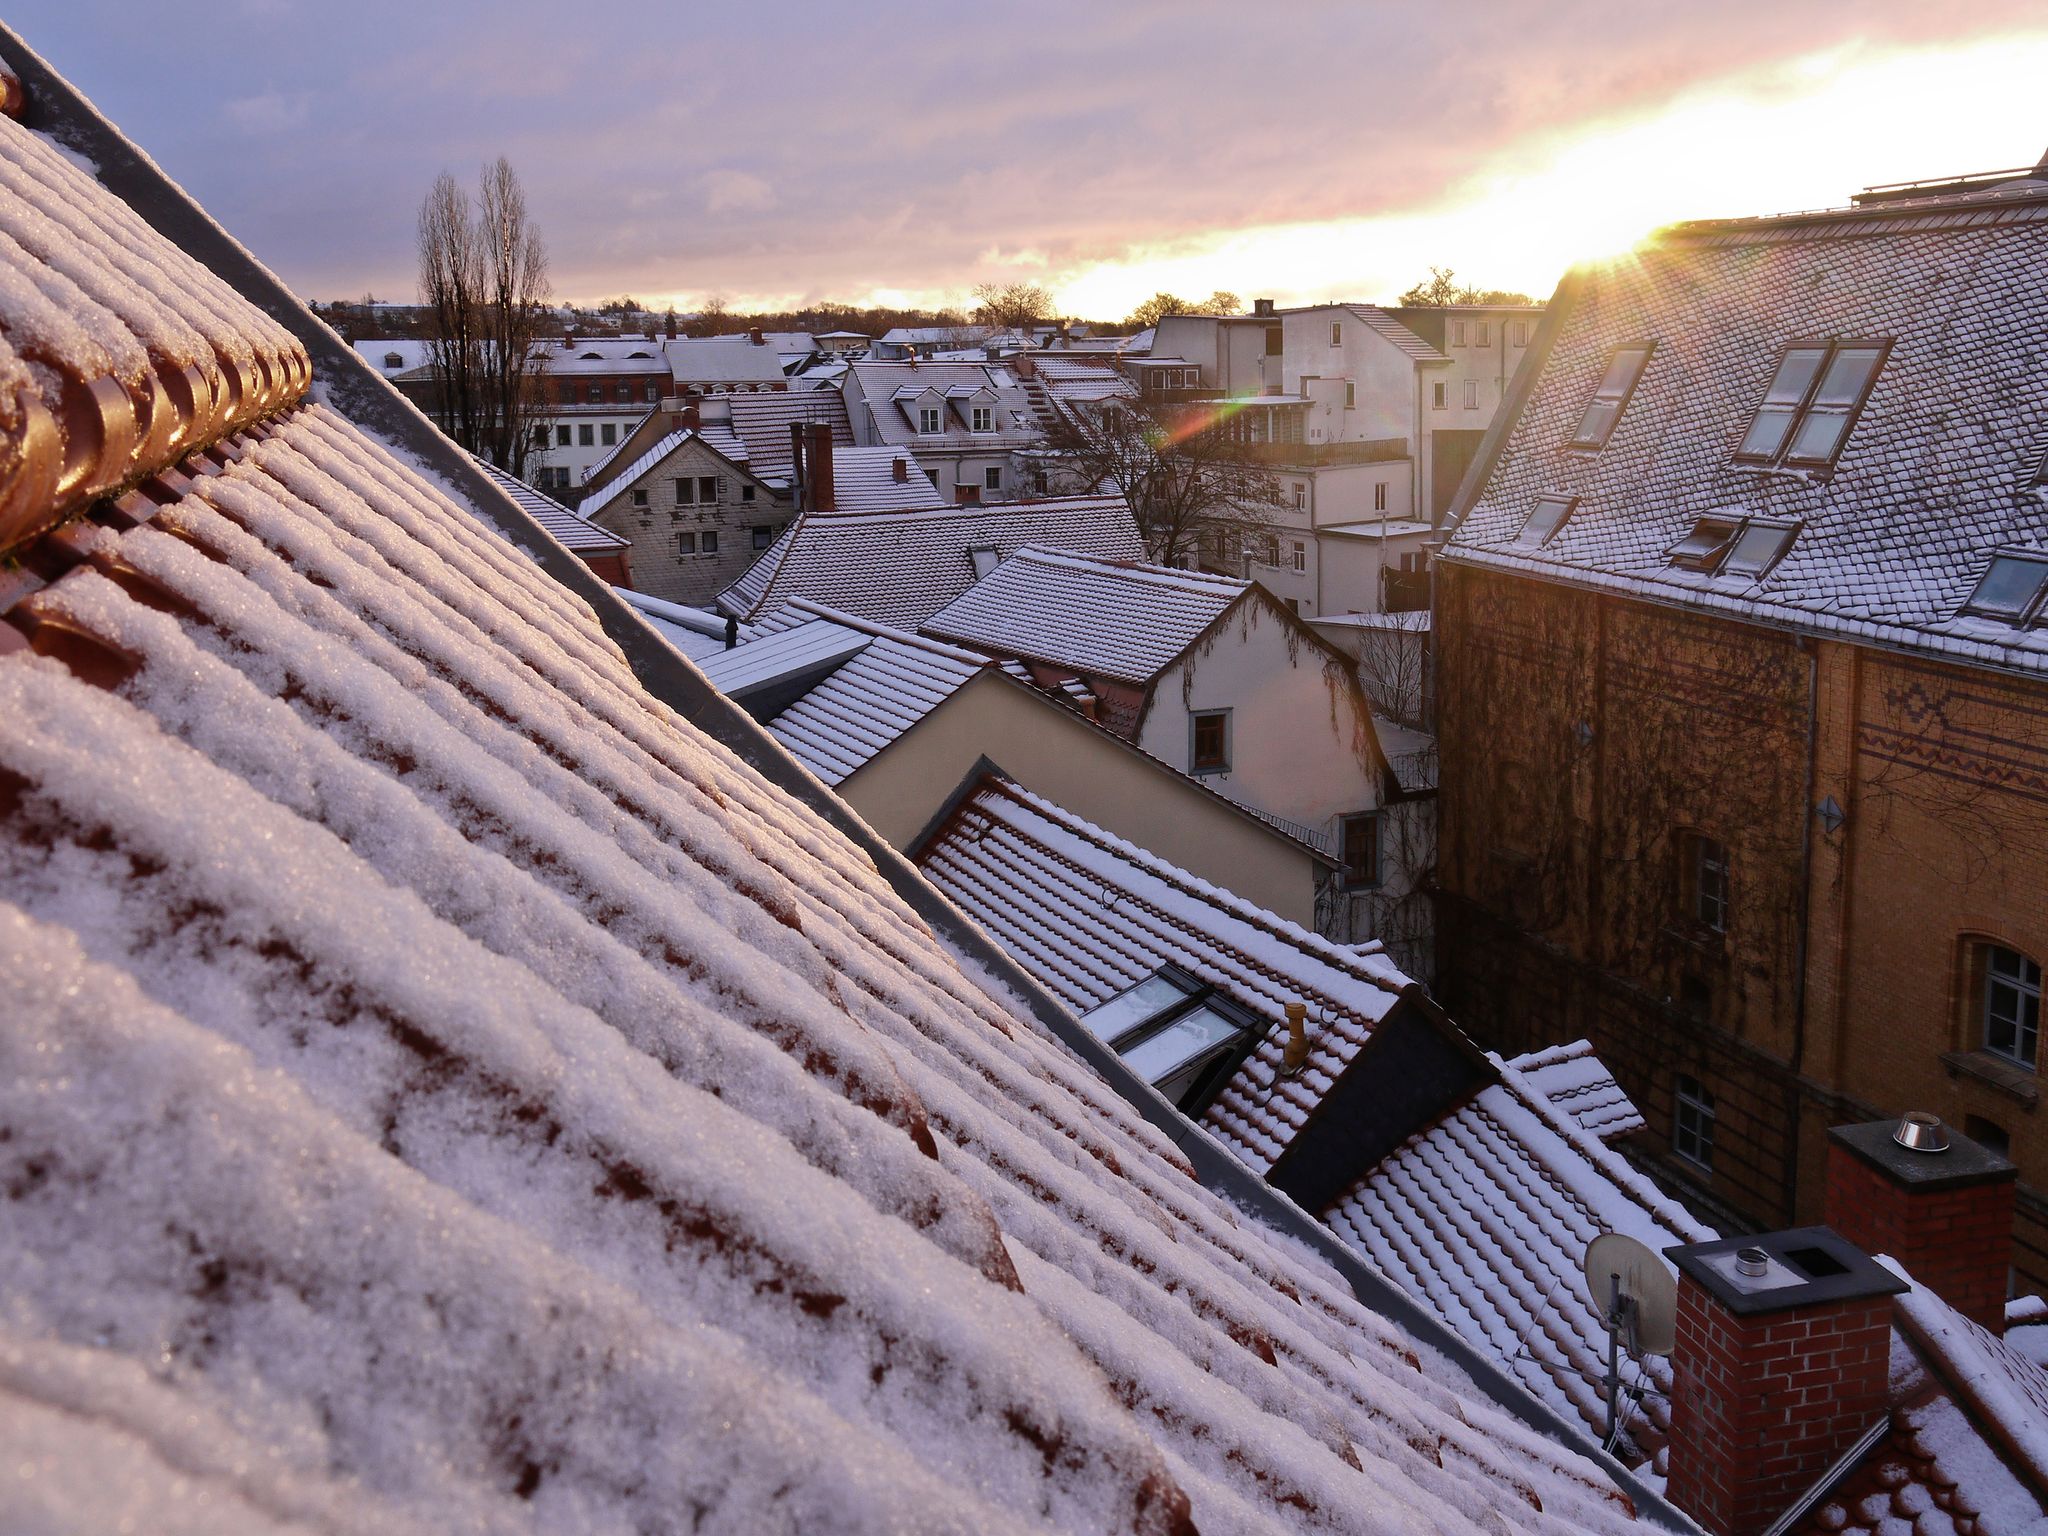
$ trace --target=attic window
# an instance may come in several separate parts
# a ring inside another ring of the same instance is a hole
[[[1740,518],[1709,516],[1699,518],[1685,539],[1668,551],[1668,559],[1672,565],[1687,569],[1709,572],[1718,570],[1743,522]]]
[[[1598,449],[1606,445],[1646,367],[1655,344],[1646,342],[1619,347],[1612,353],[1606,370],[1570,442],[1571,448]]]
[[[387,352],[384,356],[384,367],[389,368],[399,368],[403,366],[403,355],[397,352]]]
[[[1733,541],[1720,567],[1721,573],[1761,578],[1788,550],[1801,527],[1798,522],[1754,518],[1747,520]]]
[[[942,409],[936,406],[924,406],[919,408],[919,432],[926,435],[937,434],[942,431]]]
[[[1231,1000],[1168,964],[1081,1017],[1084,1025],[1114,1048],[1126,1063],[1187,1114],[1198,1114],[1264,1033],[1257,1018]]]
[[[999,550],[994,546],[971,547],[968,551],[975,579],[978,581],[990,575],[996,568],[1000,560]]]
[[[1737,464],[1827,471],[1834,465],[1858,414],[1864,406],[1888,350],[1888,340],[1800,342],[1786,348],[1763,400],[1733,457]]]
[[[979,433],[994,431],[993,408],[976,404],[971,410],[970,426],[972,431]]]
[[[1577,504],[1578,498],[1554,494],[1546,494],[1538,497],[1529,516],[1515,540],[1518,546],[1534,548],[1544,546],[1566,522]]]
[[[2009,548],[1995,551],[1985,572],[1960,610],[1964,614],[2005,620],[2015,625],[2024,625],[2039,615],[2044,587],[2048,587],[2048,551]]]

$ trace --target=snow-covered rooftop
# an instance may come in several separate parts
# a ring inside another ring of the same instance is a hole
[[[744,447],[751,470],[762,477],[786,484],[793,476],[792,423],[821,423],[829,427],[839,452],[854,444],[843,397],[836,390],[794,390],[786,392],[734,394],[723,401],[730,413],[730,429]]]
[[[1143,686],[1148,684],[1250,589],[1243,581],[1135,562],[1094,558],[1055,548],[1028,546],[1018,549],[951,603],[933,613],[923,627],[928,634],[995,654],[1022,657]]]
[[[945,499],[909,449],[884,446],[835,447],[833,457],[833,514],[944,511],[954,505]]]
[[[755,345],[742,338],[679,339],[664,342],[664,352],[672,378],[679,384],[779,384],[784,378],[784,361],[776,349],[765,344]]]
[[[628,539],[594,524],[578,513],[479,457],[477,466],[495,482],[566,548],[575,553],[598,553],[631,547]]]

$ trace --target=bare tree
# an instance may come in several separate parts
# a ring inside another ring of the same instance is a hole
[[[1516,291],[1482,289],[1456,282],[1455,270],[1431,265],[1429,277],[1403,293],[1397,302],[1401,307],[1436,307],[1454,305],[1529,305],[1536,302],[1527,295]]]
[[[427,315],[429,361],[437,376],[436,417],[443,430],[465,448],[522,478],[535,422],[543,409],[539,377],[544,365],[536,346],[546,315],[549,293],[545,246],[529,214],[516,172],[503,156],[483,171],[474,203],[447,172],[438,177],[421,205],[417,236],[421,292]]]
[[[975,288],[974,320],[979,324],[1028,333],[1030,327],[1051,320],[1056,312],[1052,295],[1040,285],[1021,282],[1007,284],[983,283]]]
[[[1282,504],[1280,483],[1268,470],[1242,460],[1241,448],[1218,433],[1210,408],[1153,406],[1127,399],[1073,403],[1059,413],[1047,433],[1047,448],[1087,486],[1113,485],[1129,502],[1151,559],[1164,564],[1182,565],[1208,548],[1215,563],[1234,563],[1246,539],[1264,535]]]
[[[1125,325],[1138,331],[1153,326],[1161,319],[1177,315],[1234,315],[1242,312],[1242,301],[1236,293],[1216,289],[1207,300],[1195,301],[1185,300],[1171,293],[1159,292],[1140,304],[1126,320]]]

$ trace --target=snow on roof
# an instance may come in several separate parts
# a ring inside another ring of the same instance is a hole
[[[786,484],[794,476],[791,423],[823,423],[831,428],[834,443],[839,450],[852,447],[854,441],[843,397],[835,390],[800,391],[738,394],[727,397],[731,429],[741,442],[754,473]]]
[[[679,339],[664,342],[664,351],[672,377],[679,383],[771,383],[783,380],[783,360],[775,348],[765,345],[756,346],[742,339],[738,345],[721,338]]]
[[[1400,322],[1394,315],[1376,306],[1364,304],[1347,304],[1340,307],[1357,318],[1376,334],[1388,341],[1412,359],[1419,362],[1440,363],[1451,361],[1446,355]]]
[[[692,440],[701,441],[737,467],[750,468],[747,452],[743,443],[729,430],[716,425],[680,428],[666,434],[619,471],[583,503],[583,516],[594,517],[617,503],[640,484],[644,477],[658,469],[671,455]]]
[[[982,988],[848,837],[647,692],[588,604],[330,406],[301,405],[150,482],[141,522],[71,526],[85,559],[4,615],[36,638],[0,656],[0,1187],[5,1407],[76,1485],[116,1441],[124,1477],[174,1465],[221,1522],[242,1509],[338,1531],[703,1528],[752,1531],[1337,1529],[1619,1531],[1633,1512],[1602,1472],[1494,1406],[1437,1355],[1429,1326],[1402,1327],[1360,1305],[1337,1272],[1200,1187],[1165,1137],[1032,1020]],[[68,161],[28,197],[43,217],[100,195]],[[158,237],[136,223],[80,231],[87,251],[147,254]],[[23,336],[40,301],[0,274],[0,334]],[[144,258],[121,281],[126,314],[142,315],[160,269]],[[269,329],[231,310],[241,351]],[[0,119],[1,157],[30,136]]]
[[[1043,438],[1030,397],[1007,365],[987,361],[923,362],[862,360],[849,364],[850,388],[859,392],[858,408],[870,412],[875,434],[881,442],[894,446],[998,449]],[[994,391],[993,431],[976,432],[957,406],[943,413],[944,431],[935,434],[919,432],[913,400],[932,389],[949,398],[962,398],[984,388]]]
[[[1496,1064],[1502,1077],[1387,1157],[1323,1215],[1331,1228],[1476,1346],[1495,1356],[1526,1388],[1598,1437],[1605,1431],[1606,1330],[1581,1280],[1585,1249],[1601,1233],[1618,1230],[1656,1250],[1716,1236],[1629,1166],[1543,1090],[1559,1079],[1549,1054]],[[1625,1385],[1644,1373],[1650,1388],[1630,1429],[1631,1463],[1653,1455],[1669,1436],[1669,1360],[1650,1356],[1646,1365],[1624,1364]]]
[[[883,446],[866,447],[835,447],[833,458],[834,515],[885,512],[944,511],[952,507],[908,449]],[[900,461],[904,466],[904,479],[897,480],[894,466]]]
[[[590,522],[581,515],[485,460],[472,455],[479,468],[525,509],[535,520],[570,551],[578,554],[630,548],[630,540]]]
[[[1213,1101],[1203,1123],[1261,1174],[1275,1161],[1404,990],[1415,985],[1374,946],[1342,947],[1224,890],[993,774],[985,775],[916,858],[926,875],[1041,983],[1079,1013],[1091,1010],[1168,962],[1218,988],[1269,1024],[1278,1023],[1289,1000],[1307,1004],[1311,1055],[1298,1077],[1281,1077],[1285,1029],[1274,1028]]]
[[[1513,1063],[1532,1088],[1592,1136],[1609,1143],[1644,1129],[1647,1123],[1588,1041],[1579,1040],[1523,1055]]]
[[[413,338],[361,339],[353,343],[353,349],[381,373],[392,376],[428,366],[430,359],[430,342]]]
[[[735,698],[807,675],[838,667],[867,649],[873,637],[820,617],[790,627],[761,632],[749,644],[722,651],[699,662],[701,671],[721,692]]]
[[[1189,644],[1250,589],[1246,582],[1135,562],[1114,562],[1054,548],[1022,547],[951,603],[932,614],[922,627],[928,634],[997,654],[1018,656],[1145,686],[1174,661]]]
[[[867,636],[871,643],[767,722],[769,731],[807,768],[826,784],[839,785],[931,713],[990,663],[983,657],[800,599],[764,616],[755,629],[764,636],[825,619],[845,631]]]
[[[2048,318],[2048,291],[2036,279],[2048,261],[2048,183],[2024,181],[1996,192],[1833,214],[1668,229],[1623,260],[1585,268],[1554,306],[1555,335],[1517,410],[1504,416],[1478,466],[1477,489],[1445,556],[1729,615],[2034,672],[2048,669],[2048,629],[1956,615],[2003,544],[2048,549],[2048,499],[2026,490],[2048,444],[2048,378],[2034,344]],[[1830,477],[1743,469],[1730,463],[1789,340],[1817,335],[1886,338],[1890,348]],[[1677,569],[1666,557],[1704,515],[1757,513],[1798,523],[1788,551],[1758,579]],[[1593,453],[1566,449],[1616,346],[1639,340],[1655,346],[1605,448]],[[1549,492],[1579,499],[1562,526],[1540,549],[1517,544],[1536,497]]]
[[[658,634],[683,655],[699,662],[725,651],[725,619],[717,615],[623,588],[614,588],[620,598],[639,613]],[[742,644],[754,636],[751,626],[740,626],[736,639]]]
[[[720,609],[747,620],[798,596],[900,628],[915,628],[974,583],[972,551],[991,548],[1002,556],[1034,542],[1111,558],[1139,558],[1143,548],[1127,505],[1119,496],[1094,496],[906,513],[802,514],[748,572],[719,598]]]

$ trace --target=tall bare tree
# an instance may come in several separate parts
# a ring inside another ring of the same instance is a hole
[[[1040,285],[1022,282],[1008,284],[982,283],[974,289],[975,305],[973,317],[977,324],[1028,333],[1031,326],[1049,321],[1055,317],[1055,305],[1052,295]]]
[[[437,376],[435,415],[441,428],[464,448],[523,478],[535,422],[545,413],[540,384],[543,361],[537,348],[550,296],[545,245],[532,222],[516,172],[503,156],[483,171],[473,200],[447,172],[438,177],[422,203],[417,230],[420,288],[427,315],[428,362]]]
[[[1127,399],[1068,404],[1047,431],[1047,447],[1084,485],[1114,487],[1128,500],[1151,559],[1163,564],[1181,565],[1207,551],[1233,564],[1247,540],[1265,535],[1283,502],[1279,481],[1267,469],[1245,461],[1242,445],[1230,442],[1218,431],[1212,407],[1150,405]]]

